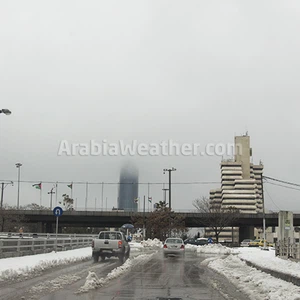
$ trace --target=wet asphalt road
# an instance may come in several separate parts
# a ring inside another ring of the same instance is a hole
[[[98,299],[105,300],[111,299],[120,300],[130,300],[137,299],[141,300],[168,299],[188,299],[217,300],[230,299],[247,300],[247,298],[239,293],[226,279],[206,268],[199,263],[207,257],[187,252],[184,259],[170,257],[166,259],[162,258],[162,254],[158,253],[148,262],[134,266],[131,270],[118,278],[112,280],[104,286],[86,293],[76,294],[79,288],[85,283],[85,279],[89,271],[95,272],[99,278],[104,277],[112,270],[121,265],[116,259],[112,259],[94,264],[90,261],[76,264],[67,268],[63,268],[58,270],[53,270],[39,276],[20,282],[4,285],[0,285],[0,300],[23,299],[54,300],[94,300]]]

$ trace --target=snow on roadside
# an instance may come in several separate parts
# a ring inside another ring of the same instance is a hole
[[[187,244],[188,245],[185,245],[186,250],[204,254],[224,254],[224,255],[233,253],[232,252],[232,249],[225,246],[223,246],[220,244],[212,244],[204,245],[200,246]]]
[[[163,245],[161,241],[156,238],[152,239],[154,240],[150,239],[143,241],[141,241],[141,245],[146,248],[147,247],[149,247],[153,249],[158,248],[162,248]]]
[[[259,299],[278,300],[286,299],[293,300],[300,300],[300,288],[288,282],[276,278],[249,266],[238,257],[233,255],[230,255],[223,259],[221,258],[208,262],[208,266],[226,277],[235,285],[252,299],[255,300]]]
[[[233,250],[233,253],[237,255],[240,259],[246,260],[260,267],[291,275],[300,278],[300,263],[281,258],[275,256],[275,251],[271,249],[268,251],[261,250],[260,248],[254,248],[242,247]]]
[[[122,265],[112,270],[105,278],[101,278],[99,279],[95,273],[90,271],[87,277],[86,276],[86,281],[84,285],[81,287],[79,289],[76,293],[77,294],[83,293],[87,292],[92,289],[95,289],[102,286],[107,283],[111,280],[118,277],[131,270],[132,267],[137,265],[138,264],[143,264],[150,260],[153,256],[156,253],[151,253],[153,254],[143,254],[138,256],[131,259],[130,258],[126,260],[126,262]]]
[[[92,255],[92,251],[91,247],[65,251],[56,253],[54,252],[49,253],[18,257],[0,259],[0,281],[9,280],[20,277],[27,277],[33,274],[58,266],[65,265],[85,260],[90,259]]]
[[[141,243],[137,242],[129,242],[130,248],[131,253],[133,251],[142,251],[144,247]]]

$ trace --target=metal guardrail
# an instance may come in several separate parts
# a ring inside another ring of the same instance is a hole
[[[275,248],[275,255],[281,257],[287,258],[291,258],[296,260],[300,260],[300,243],[291,243],[289,239],[281,241],[280,241],[276,243]]]
[[[91,245],[93,237],[79,237],[63,238],[61,237],[57,239],[57,248],[56,246],[56,239],[52,238],[12,238],[0,239],[0,258],[14,257],[28,255],[38,254],[43,253],[47,253],[55,250],[62,251],[92,246]]]
[[[56,234],[54,233],[50,234],[52,233],[21,233],[23,234],[12,232],[0,232],[0,239],[5,238],[21,238],[19,237],[26,238],[55,238],[56,236]],[[97,234],[57,234],[58,238],[94,238],[98,236],[98,232]]]

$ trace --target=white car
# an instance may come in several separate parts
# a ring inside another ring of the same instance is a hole
[[[164,243],[163,247],[163,251],[164,257],[173,256],[184,256],[185,252],[185,246],[183,240],[180,238],[167,238]]]
[[[249,247],[249,243],[253,241],[250,239],[245,239],[241,242],[240,246],[243,247]]]

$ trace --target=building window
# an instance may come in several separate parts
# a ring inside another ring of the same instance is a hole
[[[276,243],[277,242],[277,238],[274,238],[273,241],[273,243]]]
[[[275,233],[276,231],[276,229],[273,225],[272,229],[272,233]]]
[[[297,243],[299,243],[299,238],[296,238],[295,241]]]

